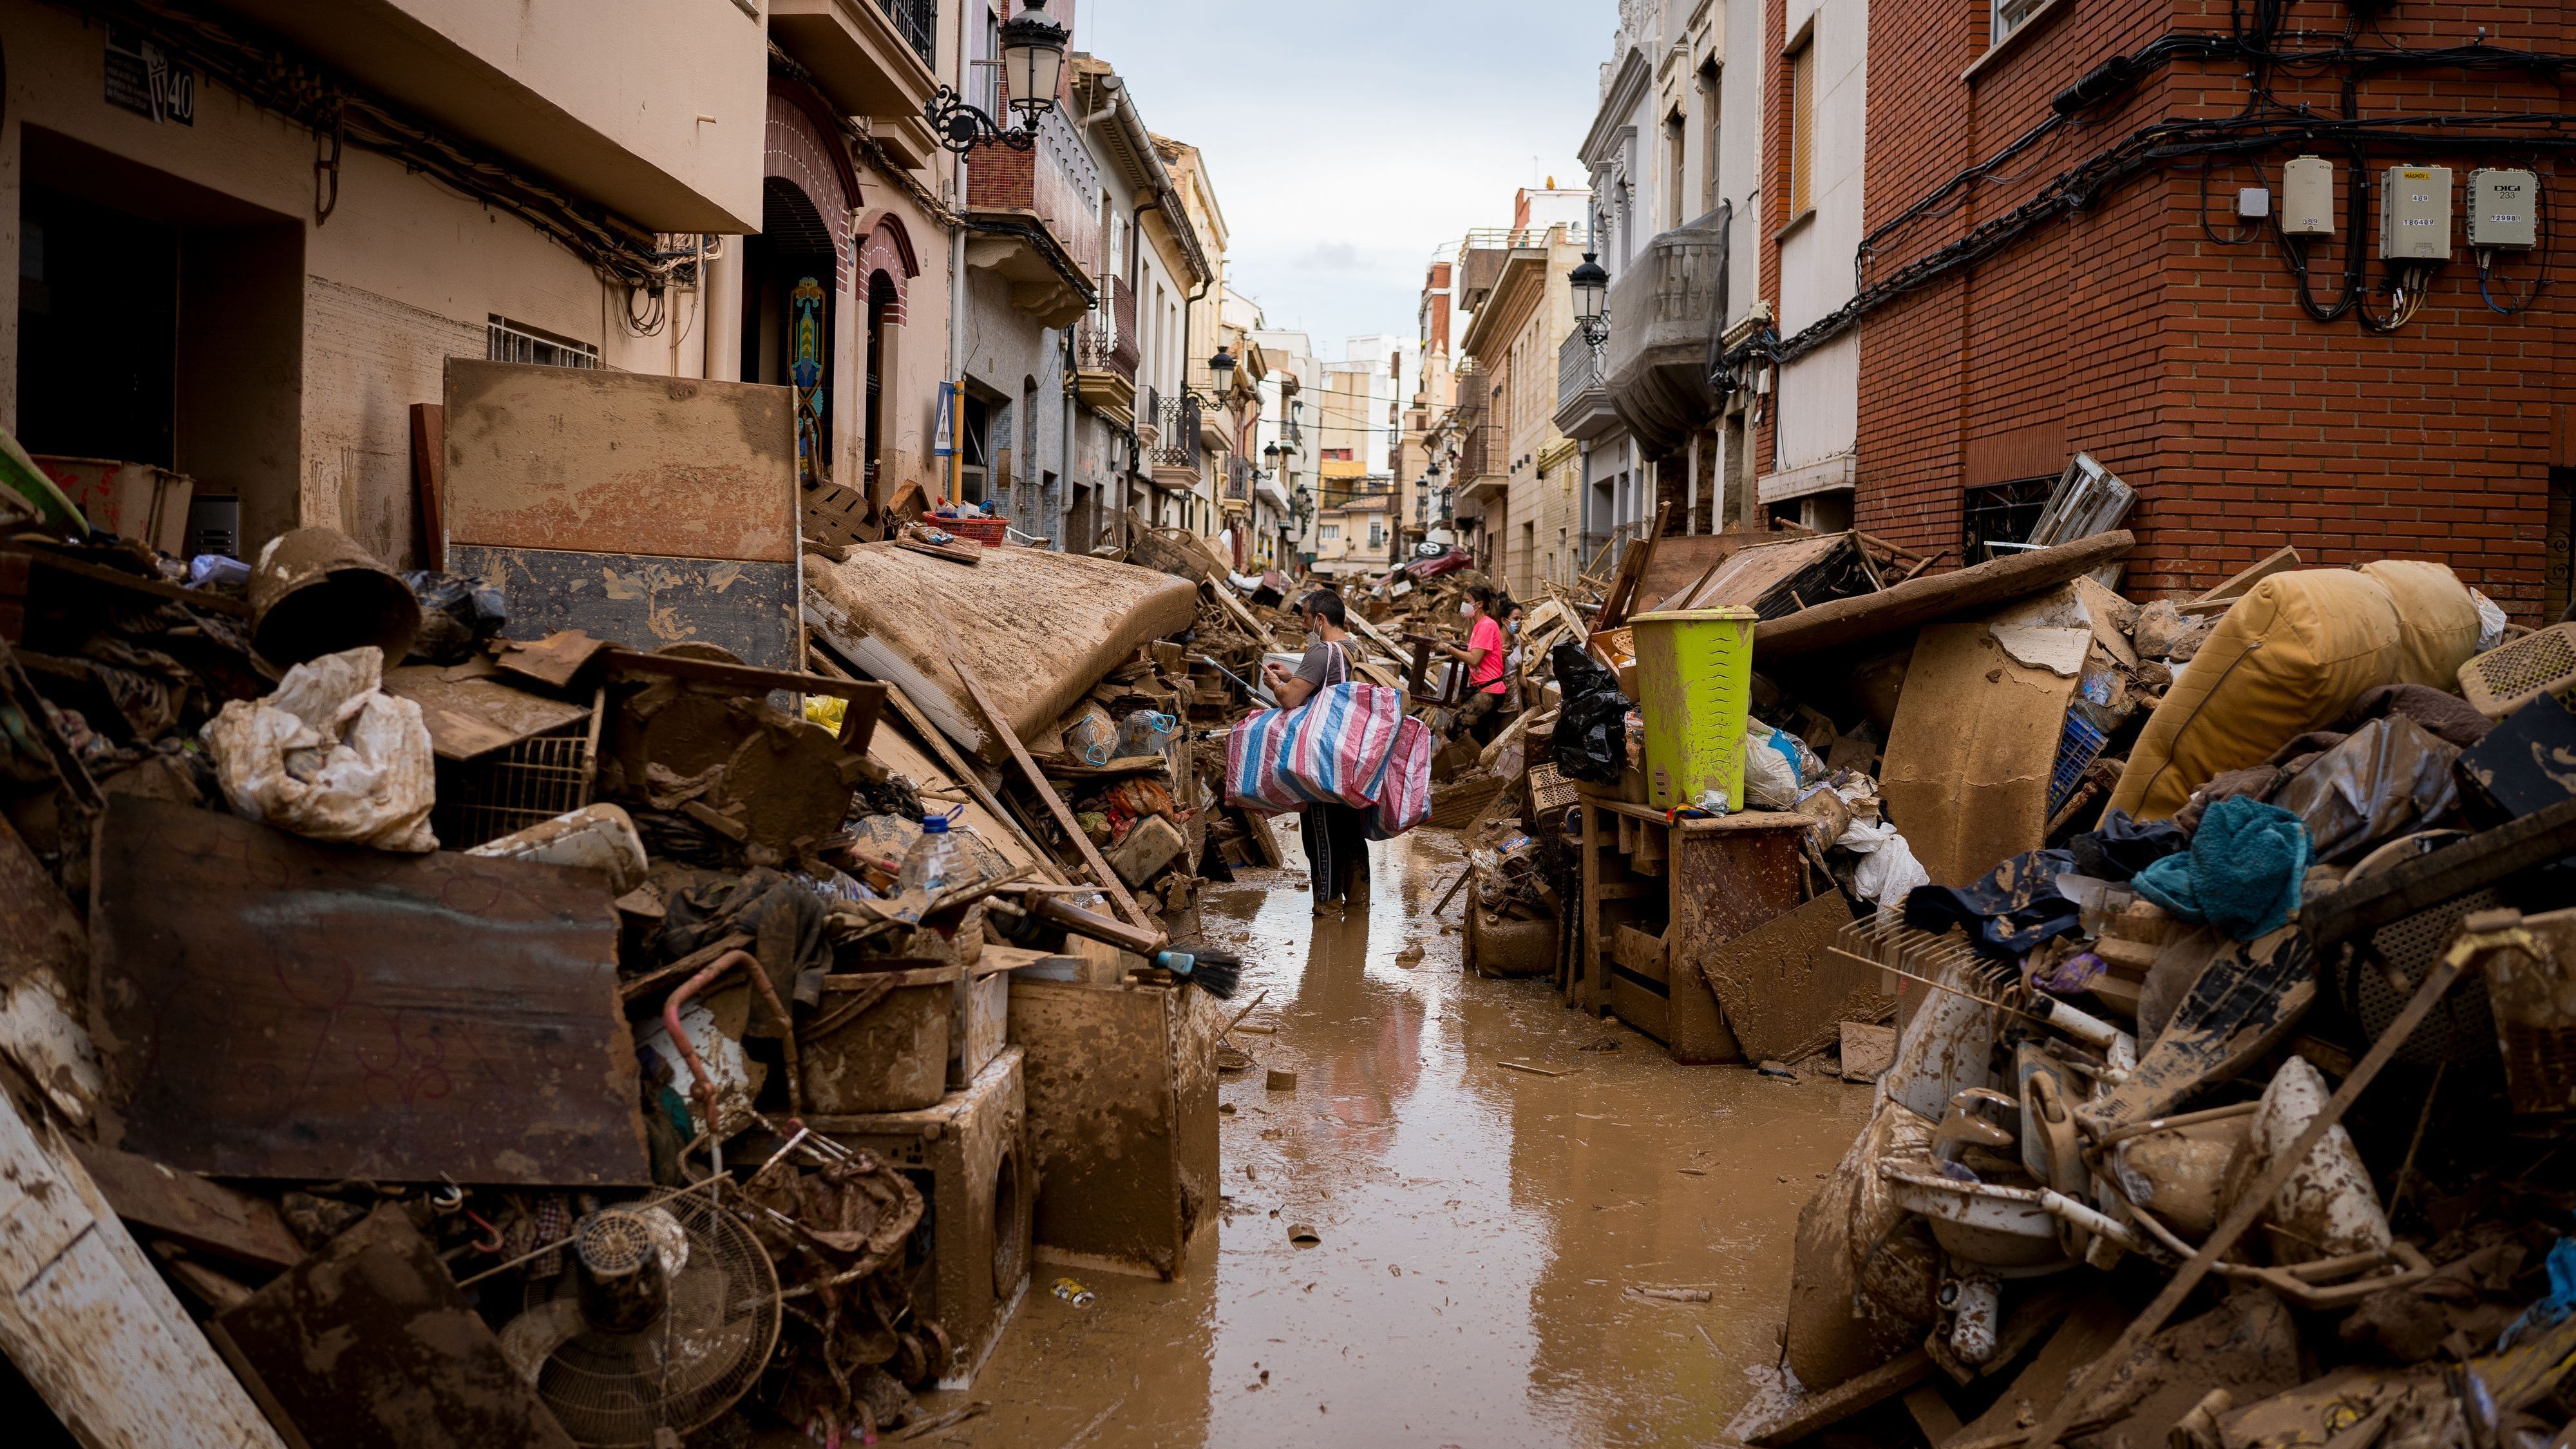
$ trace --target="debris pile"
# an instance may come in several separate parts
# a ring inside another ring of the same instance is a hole
[[[1210,1054],[1234,961],[1190,942],[1201,875],[1280,859],[1269,823],[1219,804],[1224,719],[1241,710],[1217,663],[1256,666],[1267,629],[1224,586],[917,525],[886,544],[815,545],[806,558],[807,668],[756,667],[720,647],[528,625],[565,607],[528,574],[390,573],[342,534],[305,528],[273,541],[249,567],[192,567],[37,503],[0,489],[0,935],[8,954],[0,1029],[0,1218],[46,1201],[89,1204],[99,1249],[55,1264],[118,1313],[74,1320],[22,1294],[0,1310],[0,1347],[67,1421],[105,1391],[98,1365],[153,1361],[166,1379],[122,1386],[177,1412],[168,1442],[640,1445],[790,1429],[822,1444],[937,1427],[914,1392],[972,1381],[1043,1251],[1170,1277],[1217,1196],[1212,1075],[1176,1069]]]

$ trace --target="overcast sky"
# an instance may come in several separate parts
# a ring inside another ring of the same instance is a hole
[[[1230,229],[1229,274],[1237,288],[1261,302],[1271,325],[1310,331],[1321,358],[1340,359],[1346,337],[1379,333],[1414,336],[1423,271],[1435,248],[1474,226],[1508,226],[1514,189],[1554,176],[1566,186],[1585,184],[1577,152],[1597,106],[1598,74],[1618,22],[1614,0],[1077,0],[1075,44],[1118,68],[1151,129],[1202,148]]]

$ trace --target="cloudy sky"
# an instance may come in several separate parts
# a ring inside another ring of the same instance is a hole
[[[1260,300],[1272,325],[1310,331],[1322,358],[1341,358],[1346,337],[1376,333],[1413,336],[1424,268],[1436,247],[1474,226],[1509,225],[1513,190],[1556,176],[1563,185],[1584,184],[1576,153],[1596,107],[1599,71],[1618,21],[1615,0],[1077,0],[1075,46],[1110,61],[1128,80],[1148,126],[1203,149],[1231,231],[1230,274],[1238,289]]]

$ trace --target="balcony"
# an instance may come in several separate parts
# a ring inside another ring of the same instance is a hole
[[[1609,401],[1607,386],[1607,341],[1592,342],[1579,330],[1569,334],[1559,349],[1559,396],[1554,418],[1558,432],[1584,443],[1595,440],[1618,427],[1621,421]]]
[[[1485,499],[1501,497],[1508,483],[1508,441],[1500,424],[1490,419],[1482,408],[1463,410],[1459,422],[1460,445],[1456,505],[1480,512]]]
[[[936,33],[939,0],[770,0],[770,32],[781,48],[809,71],[832,104],[846,114],[866,119],[869,131],[900,163],[916,168],[928,165],[938,154],[937,142],[924,115],[925,104],[938,86]]]
[[[1079,401],[1124,427],[1135,423],[1136,377],[1140,361],[1134,292],[1123,279],[1112,279],[1103,292],[1102,303],[1077,323],[1075,390]]]
[[[1146,411],[1137,424],[1152,482],[1160,488],[1182,491],[1194,490],[1199,482],[1202,457],[1200,404],[1194,395],[1167,399],[1148,389]]]
[[[653,231],[735,233],[758,230],[762,215],[762,155],[767,86],[767,36],[756,17],[731,4],[691,0],[625,0],[609,24],[592,5],[530,5],[518,0],[226,0],[223,6],[252,23],[239,27],[210,12],[206,23],[255,48],[266,48],[259,29],[462,140],[511,159]]]
[[[1717,411],[1707,377],[1713,338],[1723,325],[1728,238],[1723,214],[1715,213],[1657,236],[1611,288],[1608,309],[1617,320],[1608,347],[1608,393],[1613,407],[1649,455],[1674,452]]]
[[[1098,204],[1103,178],[1083,141],[1057,107],[1041,114],[1034,149],[1025,152],[994,144],[979,145],[968,159],[968,268],[994,274],[1009,284],[1011,304],[1050,329],[1070,326],[1096,305],[1096,285],[1076,258],[1096,258],[1101,254]]]

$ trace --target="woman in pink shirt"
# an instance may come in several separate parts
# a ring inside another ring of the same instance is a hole
[[[1510,649],[1504,624],[1517,610],[1517,605],[1499,589],[1479,585],[1471,595],[1480,608],[1465,648],[1449,647],[1443,652],[1467,665],[1470,693],[1457,718],[1452,735],[1472,732],[1478,743],[1490,743],[1501,726],[1499,711],[1507,696],[1506,658]]]

